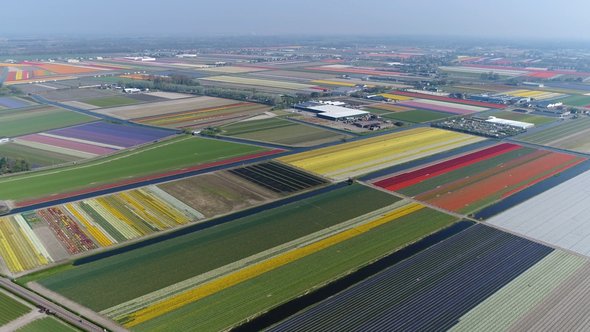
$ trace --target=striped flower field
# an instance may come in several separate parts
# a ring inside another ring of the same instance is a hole
[[[585,258],[558,250],[482,225],[476,225],[375,275],[338,294],[315,305],[272,327],[269,331],[315,331],[330,330],[387,331],[391,330],[416,331],[436,330],[457,332],[462,331],[584,331],[588,329],[588,319],[579,319],[588,315],[589,274],[590,262]]]
[[[335,179],[342,179],[372,172],[377,170],[417,159],[477,142],[482,141],[482,138],[454,132],[431,128],[418,128],[376,137],[363,140],[310,151],[279,158],[284,163]]]
[[[503,143],[491,147],[427,166],[416,170],[412,170],[376,181],[373,185],[392,191],[398,192],[451,211],[466,213],[473,212],[492,203],[505,198],[532,185],[574,166],[587,159],[567,154],[535,149],[509,143]]]
[[[18,273],[28,271],[68,257],[103,247],[107,247],[182,225],[204,218],[202,214],[155,186],[142,188],[19,214],[0,218],[0,255],[10,273]],[[54,238],[46,238],[49,233]],[[54,243],[60,243],[57,248]]]
[[[74,156],[84,158],[91,158],[103,155],[111,154],[120,150],[162,139],[171,135],[171,132],[154,128],[150,128],[117,124],[98,121],[90,123],[63,128],[40,133],[33,134],[17,137],[15,142],[20,145],[70,156]]]

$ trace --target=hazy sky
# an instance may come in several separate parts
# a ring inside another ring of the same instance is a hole
[[[355,34],[360,35],[374,34],[385,35],[430,35],[477,36],[511,38],[529,37],[544,38],[590,39],[590,0],[582,0],[353,0],[161,0],[93,0],[19,0],[3,2],[0,23],[0,36],[17,35],[49,35],[53,34],[94,35],[156,36],[177,34],[185,36],[234,35],[313,35]]]

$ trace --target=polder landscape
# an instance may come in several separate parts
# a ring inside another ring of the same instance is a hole
[[[431,40],[378,37],[305,38],[251,36],[247,38],[109,38],[92,40],[41,38],[0,38],[0,331],[480,331],[584,331],[590,328],[590,114],[590,53],[578,45],[555,48],[525,43]]]

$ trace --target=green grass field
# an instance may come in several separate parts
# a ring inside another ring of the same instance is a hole
[[[31,308],[17,301],[3,292],[0,292],[0,326],[5,324],[31,311]]]
[[[99,311],[148,293],[215,269],[331,226],[389,205],[400,200],[394,196],[360,185],[353,185],[230,222],[142,248],[75,267],[68,270],[62,270],[51,276],[45,276],[39,281],[46,287],[95,310]]]
[[[112,97],[94,98],[96,99],[83,100],[84,103],[104,108],[109,107],[122,106],[126,105],[137,104],[139,101],[125,96],[110,96]]]
[[[13,143],[7,143],[3,144],[0,144],[0,156],[15,159],[23,159],[29,162],[30,165],[35,168],[60,164],[82,159],[75,157],[61,154],[49,151],[46,151],[30,147]]]
[[[137,177],[230,158],[265,151],[259,147],[193,137],[188,135],[172,139],[107,157],[93,160],[89,162],[67,167],[0,178],[0,200],[19,200],[36,198],[100,185]]]
[[[337,133],[319,128],[301,124],[279,118],[245,121],[223,126],[224,135],[259,141],[269,142],[286,145],[301,146],[310,146],[324,143],[337,141],[343,139],[349,138],[352,136]]]
[[[0,111],[0,137],[12,137],[54,129],[92,121],[97,119],[92,117],[64,109],[52,107],[43,107],[39,108],[34,108],[23,110],[18,109],[10,110]]]
[[[419,123],[437,120],[445,118],[452,116],[451,114],[440,112],[425,110],[409,110],[411,111],[397,112],[390,112],[380,115],[384,118],[392,120],[404,121],[408,122]]]
[[[132,329],[139,331],[150,331],[170,327],[182,330],[190,328],[200,331],[217,331],[224,330],[250,317],[294,298],[331,280],[336,279],[372,261],[408,245],[455,222],[457,218],[429,209],[421,210],[380,226],[368,232],[310,255],[227,289],[171,312],[143,323]]]
[[[532,123],[538,126],[539,125],[555,122],[558,119],[554,118],[548,117],[523,113],[507,111],[501,111],[497,112],[487,112],[481,113],[477,116],[482,116],[487,115],[494,116],[498,118],[517,121]]]
[[[590,105],[590,96],[582,95],[574,95],[561,99],[556,100],[562,102],[566,105],[582,107],[585,106]]]
[[[45,317],[33,321],[24,326],[17,330],[17,332],[69,332],[80,331],[52,317]]]

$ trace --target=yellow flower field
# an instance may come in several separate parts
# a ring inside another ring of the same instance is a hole
[[[506,94],[513,96],[520,97],[528,97],[536,99],[549,99],[558,97],[563,96],[563,94],[549,91],[541,91],[531,90],[521,89],[519,90],[515,90],[507,92]]]
[[[406,96],[394,94],[384,93],[379,95],[382,96],[386,98],[399,101],[403,101],[410,100],[414,99],[414,98]]]
[[[338,180],[356,176],[424,157],[484,140],[483,138],[455,132],[432,128],[417,128],[409,130],[338,145],[278,158],[281,162]]]
[[[180,308],[186,305],[235,285],[263,274],[309,255],[367,232],[377,227],[422,209],[423,205],[416,203],[410,203],[385,214],[367,223],[354,227],[320,240],[284,253],[258,263],[253,264],[242,269],[205,283],[194,288],[150,305],[133,313],[117,319],[123,322],[125,327],[132,327],[149,320]]]

